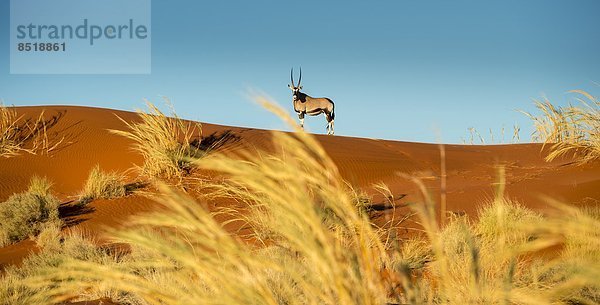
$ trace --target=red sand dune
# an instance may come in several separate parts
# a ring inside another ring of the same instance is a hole
[[[486,146],[464,145],[445,145],[447,181],[447,206],[449,211],[473,214],[482,203],[493,195],[492,183],[496,180],[496,165],[503,165],[506,169],[506,191],[508,196],[534,209],[543,209],[545,205],[542,194],[566,202],[578,205],[591,203],[596,204],[600,198],[600,162],[577,167],[565,158],[550,163],[544,162],[540,144],[515,144]],[[42,107],[20,107],[16,110],[27,117],[36,117],[44,109],[46,118],[55,118],[55,124],[49,128],[48,133],[54,139],[64,138],[60,148],[48,155],[36,155],[24,154],[10,158],[0,158],[0,202],[5,201],[12,193],[25,191],[31,177],[35,175],[48,177],[54,184],[53,191],[64,203],[76,199],[92,167],[99,164],[103,170],[123,172],[143,161],[140,155],[130,149],[131,143],[128,139],[109,133],[108,129],[126,130],[126,126],[114,114],[130,122],[138,118],[135,113],[106,109],[64,106],[46,106]],[[414,184],[397,173],[423,178],[437,200],[440,190],[440,145],[335,136],[316,135],[317,138],[338,166],[342,176],[354,186],[360,187],[373,194],[372,183],[385,182],[396,195],[407,194],[399,203],[420,201],[421,196]],[[152,202],[144,197],[135,195],[113,200],[98,200],[91,203],[88,210],[64,211],[72,227],[95,235],[105,226],[117,226],[125,222],[130,215],[154,209]],[[222,150],[237,150],[250,148],[271,149],[271,131],[203,124],[203,133],[205,137],[229,132],[237,139],[223,145]],[[19,243],[0,249],[0,270],[4,266],[17,263],[36,247],[32,241],[24,241]],[[134,182],[136,176],[130,171],[128,175],[130,182]]]

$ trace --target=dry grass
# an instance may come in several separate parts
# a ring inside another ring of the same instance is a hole
[[[438,252],[434,263],[428,267],[435,281],[443,281],[442,289],[430,291],[432,298],[444,300],[448,304],[466,303],[495,304],[504,302],[513,303],[511,294],[517,292],[512,289],[528,288],[529,283],[521,279],[528,275],[529,271],[525,263],[517,261],[515,254],[519,247],[526,244],[530,236],[526,230],[519,229],[526,224],[533,224],[542,218],[532,212],[512,203],[504,201],[497,201],[480,212],[478,222],[471,223],[467,217],[456,218],[436,234],[435,238],[439,244]],[[540,292],[532,288],[529,292],[533,295]],[[509,284],[517,287],[508,287]]]
[[[501,129],[499,135],[495,134],[491,128],[489,130],[489,137],[487,141],[485,136],[483,135],[474,127],[468,128],[469,133],[468,140],[464,138],[461,138],[463,144],[471,144],[469,145],[480,144],[484,145],[487,144],[511,144],[520,143],[520,127],[516,124],[512,126],[512,134],[509,134],[504,126]],[[509,140],[505,139],[510,136],[512,138]]]
[[[10,266],[0,277],[0,304],[14,305],[19,304],[49,304],[53,303],[44,295],[49,287],[32,287],[28,285],[29,279],[43,275],[48,268],[59,266],[69,259],[76,259],[94,263],[105,266],[120,264],[123,257],[122,253],[115,253],[106,248],[98,248],[93,239],[79,232],[62,233],[55,227],[49,227],[40,233],[38,240],[43,237],[44,242],[38,242],[41,252],[31,255],[25,259],[20,267]],[[110,285],[104,285],[86,289],[74,288],[73,293],[78,295],[69,301],[91,301],[106,298],[122,304],[145,304],[127,294],[122,292]]]
[[[541,141],[546,145],[550,145],[550,151],[546,158],[547,162],[563,156],[574,156],[578,162],[583,163],[589,162],[600,158],[600,103],[597,98],[584,91],[577,90],[570,92],[579,95],[576,99],[580,105],[569,105],[565,107],[556,106],[546,99],[535,102],[536,106],[542,115],[537,116],[524,112],[528,116],[533,120],[536,130],[533,136],[534,141]]]
[[[140,153],[144,158],[144,163],[141,167],[141,172],[149,177],[167,179],[177,178],[181,180],[185,175],[190,173],[194,166],[194,161],[204,156],[204,152],[196,146],[201,142],[202,131],[201,125],[197,123],[187,122],[179,118],[173,110],[169,118],[150,102],[146,102],[149,112],[138,111],[141,121],[133,123],[121,119],[129,129],[128,131],[116,130],[110,130],[116,134],[121,135],[134,141],[134,150]]]
[[[28,193],[44,197],[52,196],[51,195],[52,182],[46,178],[42,178],[37,176],[34,176],[30,181],[29,188],[28,186],[27,193]]]
[[[433,211],[434,203],[428,199],[421,205],[416,206],[428,238],[420,240],[428,243],[434,259],[423,267],[413,268],[406,262],[398,270],[402,275],[402,302],[413,304],[596,304],[600,299],[600,286],[599,273],[596,267],[600,262],[598,247],[600,220],[578,209],[554,202],[557,214],[544,217],[504,198],[499,191],[496,199],[479,211],[478,221],[471,221],[468,216],[455,217],[443,228],[439,228]],[[564,248],[552,258],[538,254],[551,247],[565,244]]]
[[[63,139],[55,140],[50,140],[47,131],[47,123],[44,119],[43,111],[36,120],[24,119],[24,116],[19,116],[14,108],[8,107],[0,103],[0,157],[6,158],[16,156],[24,152],[33,154],[40,153],[48,154],[55,149],[62,143]]]
[[[373,282],[356,268],[364,268],[356,257],[348,261],[344,260],[348,253],[327,253],[327,243],[319,247],[296,249],[288,240],[264,247],[254,248],[230,234],[196,203],[188,197],[165,187],[159,201],[169,211],[137,218],[131,229],[121,232],[112,231],[113,236],[132,245],[134,250],[128,255],[115,256],[97,249],[80,240],[75,242],[84,245],[66,250],[64,244],[75,244],[67,238],[58,243],[50,243],[40,255],[29,258],[21,269],[11,269],[2,280],[5,298],[9,300],[21,299],[30,302],[58,302],[62,300],[91,300],[106,297],[122,304],[329,304],[355,304],[396,302],[410,304],[595,304],[600,296],[597,266],[598,260],[598,218],[562,205],[562,217],[546,219],[513,203],[500,201],[482,209],[480,217],[489,219],[479,222],[471,222],[466,218],[455,218],[443,229],[431,235],[440,242],[438,253],[434,242],[427,239],[412,239],[402,244],[400,258],[390,258],[392,269],[384,273],[385,265],[374,263]],[[556,243],[557,236],[562,236],[568,246],[554,259],[543,260],[521,255]],[[388,290],[373,290],[372,283],[386,282],[395,279],[399,289],[387,296]],[[311,236],[306,236],[309,240],[323,233],[330,236],[334,231],[322,221]],[[345,236],[334,242],[347,252],[357,248]],[[357,290],[378,293],[364,299]],[[361,241],[362,247],[372,250],[376,244]],[[581,256],[581,249],[594,251]],[[353,296],[343,302],[341,295]],[[384,259],[387,252],[379,253]],[[347,286],[348,282],[360,286]],[[53,246],[55,251],[45,251]]]
[[[103,172],[97,164],[90,172],[90,173],[80,196],[80,202],[85,203],[89,202],[95,199],[110,199],[122,197],[126,195],[126,188],[123,182],[123,176],[115,172]]]
[[[114,240],[131,245],[133,252],[122,257],[73,255],[54,258],[54,264],[36,263],[35,272],[19,277],[8,277],[9,284],[2,287],[21,287],[17,295],[32,302],[43,303],[106,295],[124,304],[382,304],[388,303],[417,304],[592,304],[598,301],[600,285],[599,274],[600,225],[596,210],[583,211],[556,203],[558,213],[544,218],[504,198],[500,182],[496,198],[479,212],[479,222],[463,217],[453,218],[441,229],[436,221],[435,206],[421,183],[425,201],[414,205],[424,229],[424,236],[397,243],[397,247],[383,241],[389,237],[374,227],[360,206],[361,199],[342,181],[335,165],[314,138],[294,127],[297,132],[292,135],[278,133],[273,136],[281,151],[274,153],[244,154],[242,159],[216,155],[207,156],[196,166],[222,173],[223,182],[210,186],[217,196],[225,196],[246,204],[243,212],[234,209],[218,211],[219,217],[249,224],[253,243],[249,243],[224,229],[225,223],[216,222],[215,217],[191,198],[163,184],[159,184],[160,195],[156,198],[160,212],[135,217],[127,228],[109,231]],[[535,253],[562,242],[566,245],[556,258],[546,258]],[[50,231],[43,237],[55,236],[57,231]],[[45,241],[49,248],[56,247],[56,243]],[[86,296],[101,287],[100,292]],[[282,110],[270,107],[278,114]]]
[[[19,135],[18,122],[20,118],[18,116],[15,110],[0,104],[0,156],[4,157],[8,157],[16,155],[20,150],[23,145],[23,141]]]
[[[0,247],[8,245],[19,241],[31,236],[35,236],[45,228],[49,226],[60,226],[62,223],[58,216],[58,210],[59,202],[49,191],[51,183],[44,179],[34,177],[30,184],[29,190],[23,193],[13,195],[6,201],[0,204]]]
[[[300,132],[294,136],[279,134],[275,135],[279,144],[286,149],[279,154],[252,156],[245,163],[221,156],[208,157],[202,160],[202,167],[220,172],[229,177],[228,182],[221,186],[221,193],[237,196],[248,204],[255,233],[268,246],[255,248],[226,231],[202,206],[187,197],[164,186],[158,202],[162,207],[161,212],[134,219],[129,229],[110,232],[116,239],[140,249],[146,256],[118,266],[110,267],[83,260],[68,260],[35,282],[59,299],[70,298],[75,288],[82,289],[111,284],[137,296],[151,304],[383,304],[387,298],[387,284],[380,274],[386,255],[379,233],[373,228],[366,215],[360,213],[333,163],[312,137]],[[56,287],[47,286],[49,282],[61,284]]]

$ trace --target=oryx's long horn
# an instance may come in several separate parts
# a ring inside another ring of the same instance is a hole
[[[297,87],[294,85],[293,72],[293,68],[291,68],[291,75],[290,73],[291,79],[291,83],[292,87]]]
[[[301,83],[302,73],[301,66],[300,68],[300,72],[298,86],[296,87],[300,87]]]

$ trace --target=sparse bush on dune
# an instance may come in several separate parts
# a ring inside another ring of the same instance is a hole
[[[178,117],[174,111],[171,112],[172,117],[168,117],[150,102],[146,102],[149,112],[137,111],[141,120],[137,122],[128,122],[120,118],[130,130],[110,130],[116,134],[121,135],[134,141],[134,150],[140,153],[144,158],[144,163],[141,167],[141,172],[150,177],[167,179],[176,178],[180,179],[193,169],[194,161],[202,157],[205,153],[197,147],[203,132],[199,123],[188,122]]]
[[[80,202],[86,203],[95,199],[110,199],[122,197],[126,195],[126,188],[123,182],[123,176],[115,172],[105,172],[100,169],[99,165],[97,165],[91,170],[80,196]]]
[[[536,101],[536,107],[541,111],[541,115],[537,116],[526,112],[523,112],[532,119],[536,130],[533,136],[534,140],[543,142],[546,145],[550,145],[550,151],[546,158],[547,161],[551,161],[559,157],[568,155],[575,156],[577,161],[581,163],[589,162],[600,158],[600,101],[595,97],[584,91],[576,90],[570,92],[577,94],[582,97],[577,98],[579,105],[569,105],[565,107],[555,106],[549,100]]]
[[[61,220],[59,219],[58,210],[59,202],[49,191],[51,184],[45,179],[34,177],[31,181],[29,190],[23,193],[15,194],[8,198],[8,200],[0,204],[0,246],[4,246],[24,239],[30,236],[34,236],[48,226],[61,226]]]

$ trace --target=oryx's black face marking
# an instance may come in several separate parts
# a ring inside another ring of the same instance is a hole
[[[299,99],[300,89],[301,88],[295,87],[291,87],[290,85],[290,89],[292,90],[292,97],[293,101],[295,101]]]

